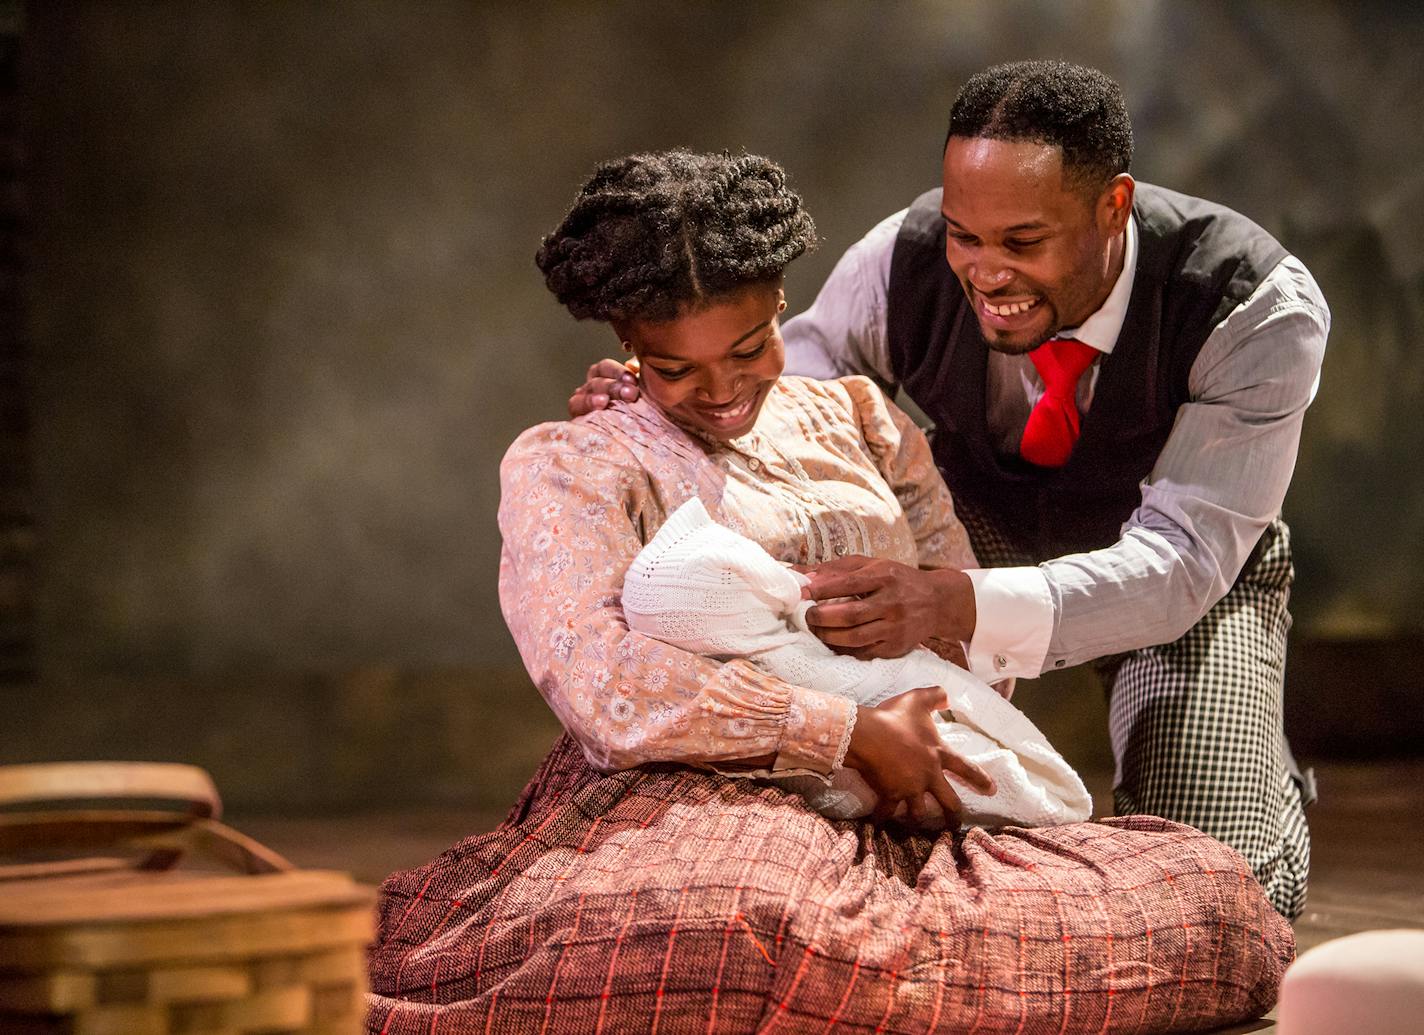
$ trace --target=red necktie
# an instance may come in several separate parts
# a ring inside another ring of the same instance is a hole
[[[1076,402],[1077,382],[1099,353],[1089,345],[1073,339],[1050,339],[1032,351],[1029,356],[1045,385],[1045,392],[1032,409],[1021,439],[1020,455],[1029,462],[1041,467],[1061,467],[1067,462],[1080,431],[1080,417]]]

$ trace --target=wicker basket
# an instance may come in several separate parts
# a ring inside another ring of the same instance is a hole
[[[0,767],[0,861],[12,860],[0,868],[0,1031],[8,1035],[178,1035],[182,1033],[355,1033],[361,1031],[366,983],[364,950],[373,933],[373,891],[337,872],[295,869],[278,855],[216,821],[221,805],[208,774],[189,766],[121,763],[81,763]],[[185,853],[238,873],[172,870]],[[145,810],[115,805],[139,801],[163,806]]]

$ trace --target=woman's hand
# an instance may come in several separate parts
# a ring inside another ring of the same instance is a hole
[[[962,811],[962,803],[944,775],[948,770],[974,789],[989,796],[996,791],[989,774],[946,749],[933,722],[932,712],[948,707],[947,695],[941,687],[922,687],[896,696],[875,707],[860,707],[844,764],[857,770],[880,798],[872,818],[878,823],[890,818],[904,801],[911,824],[922,827],[927,824],[925,793],[932,795],[944,811],[946,824],[952,825],[949,817]]]
[[[600,360],[588,369],[585,383],[575,390],[567,403],[571,419],[607,407],[613,398],[633,402],[641,395],[637,383],[638,362],[636,358],[631,358],[624,364],[612,359]]]

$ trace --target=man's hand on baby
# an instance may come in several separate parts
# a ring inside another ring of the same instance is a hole
[[[809,629],[831,648],[863,659],[901,657],[920,644],[931,641],[968,642],[973,637],[976,615],[972,583],[962,571],[947,569],[926,571],[886,559],[850,556],[802,569],[810,581],[802,596],[824,602],[809,610],[807,618]]]
[[[872,818],[878,823],[890,819],[904,803],[911,825],[924,827],[932,824],[925,805],[926,793],[939,803],[947,826],[962,808],[961,801],[945,776],[947,771],[982,794],[992,795],[996,788],[989,774],[945,748],[933,721],[933,712],[948,707],[947,695],[940,687],[922,687],[898,695],[873,708],[860,706],[844,764],[857,770],[877,795],[878,802]]]
[[[638,362],[636,358],[631,358],[624,364],[612,359],[599,360],[588,369],[585,383],[575,390],[568,402],[568,410],[571,418],[606,408],[614,398],[629,402],[637,400],[640,393],[637,382]]]

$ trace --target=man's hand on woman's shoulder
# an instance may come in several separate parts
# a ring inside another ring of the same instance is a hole
[[[590,366],[586,375],[586,381],[574,391],[568,402],[569,417],[578,417],[607,407],[613,398],[631,402],[636,400],[640,394],[637,382],[638,360],[632,357],[625,364],[613,359],[603,359]]]

